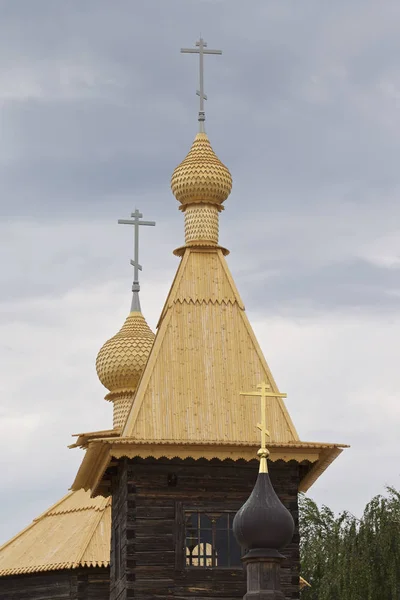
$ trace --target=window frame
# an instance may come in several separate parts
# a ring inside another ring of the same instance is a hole
[[[203,514],[214,513],[237,513],[242,504],[230,504],[229,506],[218,504],[207,504],[200,502],[193,502],[187,503],[180,501],[176,501],[176,515],[175,522],[176,526],[175,551],[175,564],[176,570],[183,572],[199,573],[212,571],[216,572],[221,571],[232,571],[236,572],[244,570],[242,564],[234,566],[192,566],[186,564],[186,538],[185,513],[190,512],[205,513]]]

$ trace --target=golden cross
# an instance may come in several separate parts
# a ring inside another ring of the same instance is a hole
[[[266,413],[266,400],[268,397],[279,398],[286,398],[288,394],[283,394],[271,391],[271,386],[263,380],[262,382],[256,386],[258,391],[254,392],[241,392],[240,395],[247,396],[255,396],[260,397],[261,405],[261,423],[257,423],[257,427],[261,433],[261,447],[258,453],[261,459],[266,459],[269,453],[266,447],[267,440],[266,438],[271,436],[267,428]],[[266,462],[263,466],[263,470],[267,471]],[[262,465],[260,463],[260,471]]]

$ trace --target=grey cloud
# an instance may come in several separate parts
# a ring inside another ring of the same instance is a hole
[[[368,71],[371,80],[366,81],[359,63],[369,64],[374,45],[366,38],[355,57],[338,54],[340,45],[327,38],[332,56],[324,58],[323,32],[330,29],[329,20],[335,17],[338,27],[345,20],[341,3],[336,10],[314,12],[311,23],[307,11],[281,11],[269,5],[266,11],[259,2],[246,15],[237,2],[225,3],[192,3],[192,11],[185,12],[182,2],[155,2],[139,6],[123,2],[113,9],[104,4],[71,10],[39,2],[38,10],[21,21],[14,9],[14,20],[22,29],[32,53],[20,53],[34,73],[49,69],[39,62],[46,47],[54,62],[52,71],[44,74],[44,81],[53,79],[53,86],[57,84],[58,68],[68,60],[94,73],[92,84],[76,83],[83,98],[57,98],[5,104],[6,131],[17,148],[15,161],[6,163],[1,177],[3,198],[13,193],[20,198],[12,210],[33,213],[31,198],[35,198],[34,210],[38,212],[49,194],[70,195],[69,209],[76,214],[78,204],[108,201],[102,192],[135,192],[156,186],[160,194],[176,161],[180,160],[195,131],[196,100],[194,94],[197,76],[194,58],[179,55],[178,33],[183,45],[191,43],[187,31],[191,19],[203,12],[216,15],[209,27],[211,39],[225,47],[223,57],[208,61],[206,85],[211,89],[209,107],[209,130],[221,156],[228,163],[238,180],[251,181],[253,189],[262,184],[279,199],[288,190],[299,195],[295,202],[306,203],[322,186],[341,181],[362,181],[365,188],[374,184],[378,187],[397,184],[397,164],[398,140],[389,134],[383,135],[380,122],[360,110],[356,97],[363,94],[378,103],[376,85],[386,66],[378,58]],[[304,85],[324,89],[324,101],[314,101],[303,94]],[[329,81],[330,62],[345,68],[346,79]],[[54,20],[63,23],[62,33],[54,39]],[[278,22],[286,36],[279,35],[273,30]],[[255,37],[251,35],[254,19],[258,19]],[[375,44],[386,38],[384,29]],[[309,82],[318,70],[316,84]],[[393,36],[393,47],[398,44],[397,36]]]
[[[0,272],[0,285],[2,292],[0,307],[1,319],[10,319],[14,313],[20,318],[20,310],[12,303],[58,297],[88,285],[113,285],[126,290],[126,301],[128,305],[133,272],[129,263],[133,250],[133,233],[130,227],[117,225],[117,218],[127,218],[134,207],[129,197],[124,203],[126,208],[116,215],[111,209],[109,216],[99,218],[97,213],[90,217],[73,220],[54,217],[54,213],[41,223],[30,220],[22,220],[0,227],[0,233],[4,245],[8,250],[8,258]],[[141,261],[143,265],[142,284],[163,279],[169,272],[171,280],[178,261],[172,255],[172,249],[182,241],[183,228],[160,218],[152,201],[148,199],[146,203],[142,201],[138,205],[147,219],[157,220],[156,229],[150,228],[141,233]],[[167,201],[173,206],[174,200],[171,196]],[[26,316],[28,321],[34,316],[29,312]],[[160,251],[163,257],[160,261]]]
[[[399,283],[400,279],[400,268],[385,268],[376,266],[362,260],[352,260],[328,265],[318,268],[304,268],[299,271],[291,265],[269,265],[269,270],[275,271],[276,274],[262,276],[263,269],[261,268],[256,282],[252,286],[252,307],[259,312],[265,310],[272,311],[276,314],[310,314],[320,311],[367,310],[375,312],[386,311],[398,311],[400,307]]]

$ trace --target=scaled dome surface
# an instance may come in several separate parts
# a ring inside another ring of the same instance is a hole
[[[105,343],[99,351],[96,361],[96,370],[101,383],[110,391],[106,399],[112,399],[113,395],[117,393],[135,391],[147,361],[155,336],[149,327],[141,312],[131,312],[119,332]]]
[[[187,156],[175,169],[172,175],[171,182],[171,188],[174,195],[179,202],[183,205],[198,203],[208,203],[220,205],[225,201],[231,192],[232,184],[232,177],[227,167],[221,162],[212,149],[209,139],[205,133],[198,133]]]

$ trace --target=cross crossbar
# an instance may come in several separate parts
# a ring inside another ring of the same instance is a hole
[[[209,49],[207,48],[207,44],[201,36],[199,40],[196,43],[196,48],[181,48],[181,53],[188,53],[199,54],[199,88],[196,92],[200,99],[199,115],[198,118],[200,125],[200,132],[204,131],[205,112],[204,109],[204,100],[207,100],[207,96],[204,92],[204,55],[207,54],[221,55],[223,50]]]
[[[266,447],[267,443],[267,437],[270,438],[270,433],[267,428],[266,409],[266,399],[270,397],[275,398],[286,398],[287,394],[271,391],[271,386],[263,380],[256,388],[260,391],[245,392],[241,392],[240,395],[244,396],[259,397],[261,405],[261,422],[256,425],[261,434],[261,446],[259,452],[260,458],[265,459],[269,453]],[[267,464],[265,460],[259,465],[267,472]]]
[[[132,219],[119,219],[117,224],[126,224],[134,226],[134,259],[130,259],[130,263],[134,268],[134,280],[133,284],[132,291],[140,291],[139,282],[139,269],[141,272],[142,267],[139,263],[139,226],[155,226],[156,223],[153,221],[145,221],[141,220],[143,216],[136,208],[135,212],[131,214]]]

